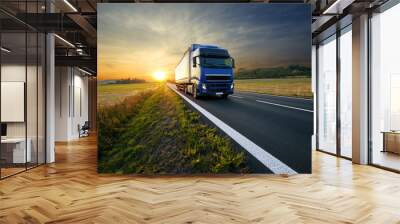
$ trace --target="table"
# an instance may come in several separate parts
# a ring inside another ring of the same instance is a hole
[[[31,148],[32,142],[30,138],[24,139],[26,138],[4,138],[6,139],[1,139],[2,150],[1,154],[2,158],[6,160],[6,163],[12,163],[17,164],[22,163],[31,162]],[[26,142],[28,143],[25,152],[25,146]]]
[[[400,154],[400,131],[384,131],[383,134],[383,152],[390,152],[398,154]]]

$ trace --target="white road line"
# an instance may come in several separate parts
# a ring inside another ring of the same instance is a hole
[[[261,95],[261,96],[263,95],[273,97],[287,98],[291,99],[295,99],[309,101],[313,101],[313,99],[310,99],[298,97],[292,97],[286,96],[274,95],[262,93],[251,92],[241,91],[241,93],[250,94],[257,95]]]
[[[205,116],[218,127],[245,149],[252,155],[262,163],[275,174],[288,174],[290,175],[297,174],[297,172],[281,161],[260,147],[225,123],[197,104],[175,89],[171,83],[167,85],[198,111]]]
[[[293,107],[285,105],[273,103],[261,100],[255,100],[258,102],[262,103],[269,104],[282,107],[288,108],[292,109],[299,110],[312,113],[314,112],[311,110],[309,110],[301,108]]]
[[[245,98],[240,96],[231,95],[231,97],[240,98],[240,99]]]

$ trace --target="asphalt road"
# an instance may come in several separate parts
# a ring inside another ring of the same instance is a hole
[[[281,161],[294,170],[299,173],[311,173],[311,138],[313,130],[313,101],[308,99],[292,98],[245,92],[237,92],[226,99],[212,98],[203,98],[196,100],[191,97],[190,99],[246,137]]]

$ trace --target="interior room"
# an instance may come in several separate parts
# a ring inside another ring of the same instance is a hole
[[[20,30],[5,32],[1,33],[1,88],[1,149],[1,159],[0,163],[1,171],[1,178],[6,177],[37,166],[45,162],[45,105],[44,101],[45,97],[45,76],[44,72],[45,56],[44,50],[45,42],[45,35],[33,29],[20,26]]]
[[[95,122],[88,120],[96,118],[94,103],[89,104],[89,100],[95,102],[96,79],[93,76],[95,67],[89,54],[91,50],[85,41],[79,33],[70,29],[68,33],[56,34],[49,38],[46,32],[64,29],[57,26],[37,25],[46,20],[28,18],[28,15],[43,15],[49,11],[72,10],[69,6],[58,2],[54,4],[49,1],[2,1],[0,15],[0,33],[1,55],[0,59],[1,71],[1,107],[0,180],[44,164],[54,162],[54,143],[62,141],[72,141],[88,135],[89,129],[95,127]],[[65,39],[67,35],[74,38],[69,41]],[[49,58],[57,56],[57,60]],[[80,26],[74,26],[75,30]]]
[[[310,36],[312,52],[312,98],[306,99],[313,106],[307,113],[313,116],[312,155],[312,174],[292,175],[193,175],[149,177],[145,175],[98,174],[97,92],[98,86],[97,53],[97,5],[107,3],[144,4],[176,1],[162,0],[0,0],[0,117],[1,133],[0,156],[0,223],[400,223],[400,86],[399,39],[400,4],[398,0],[295,0],[291,1],[227,0],[220,1],[246,4],[305,3],[310,5],[312,13]],[[227,99],[231,102],[245,100],[234,94]],[[163,31],[160,27],[154,26],[154,30]],[[288,101],[288,97],[276,96]],[[259,108],[268,106],[260,103]],[[177,22],[182,18],[177,14]]]
[[[395,26],[395,21],[399,21],[400,17],[400,5],[397,5],[381,13],[373,14],[371,20],[372,46],[372,71],[371,76],[372,80],[371,93],[371,119],[372,123],[371,128],[372,148],[371,158],[371,163],[384,167],[400,171],[400,102],[399,98],[400,94],[400,67],[396,56],[400,49],[400,42],[399,44],[400,33],[392,27]]]

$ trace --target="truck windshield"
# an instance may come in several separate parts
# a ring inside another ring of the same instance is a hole
[[[201,66],[205,67],[222,68],[231,68],[233,63],[232,60],[232,58],[216,58],[206,57],[202,57],[201,56],[200,61]]]

